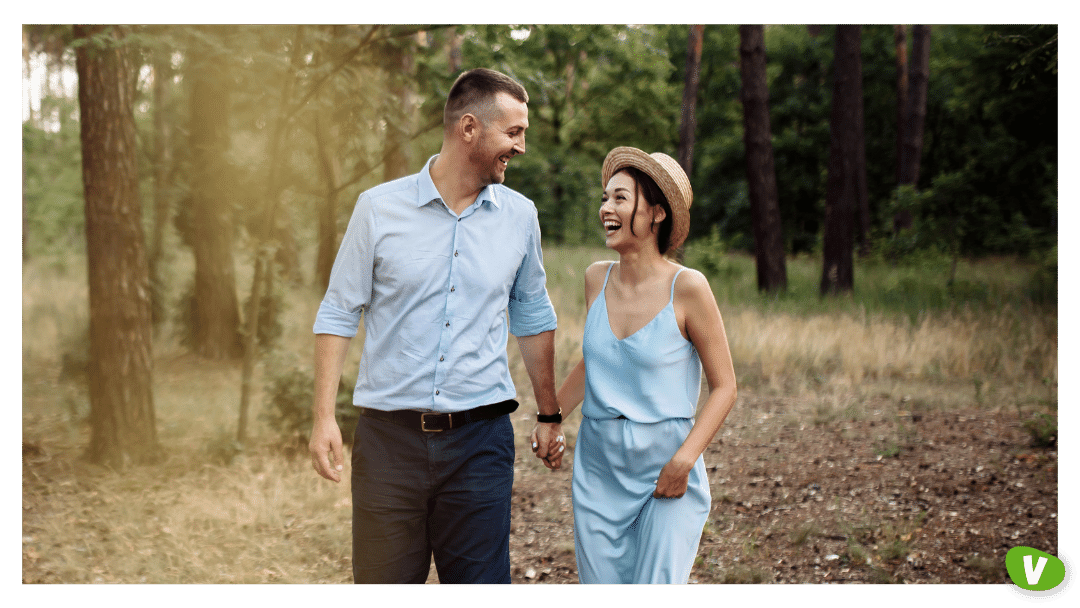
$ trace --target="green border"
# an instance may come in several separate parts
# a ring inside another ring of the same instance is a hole
[[[476,22],[505,23],[530,21],[576,23],[601,22],[675,23],[692,21],[718,23],[769,21],[829,23],[863,21],[882,23],[919,21],[919,17],[929,17],[938,23],[1059,23],[1067,31],[1073,20],[1060,3],[1041,0],[1021,2],[999,0],[976,2],[909,1],[892,8],[845,1],[799,2],[788,0],[750,6],[706,2],[690,4],[610,2],[605,5],[587,5],[579,1],[547,0],[538,11],[527,5],[497,6],[483,10],[451,8],[448,3],[423,0],[392,10],[382,5],[301,2],[249,8],[201,0],[166,5],[141,2],[74,2],[64,0],[11,9],[13,28],[22,23],[120,22],[125,23],[274,23],[407,22],[422,14],[430,22]],[[22,555],[13,549],[21,544],[21,518],[3,535],[12,562],[2,582],[18,586],[13,597],[21,605],[37,603],[108,604],[160,603],[165,594],[167,604],[232,604],[240,600],[274,606],[294,606],[300,603],[369,600],[437,606],[512,602],[516,605],[550,606],[552,602],[586,603],[596,600],[623,605],[654,605],[669,600],[709,603],[788,602],[794,605],[850,603],[908,607],[919,602],[1014,606],[1018,601],[998,585],[887,586],[811,586],[781,585],[618,589],[572,586],[517,586],[506,589],[383,589],[350,590],[348,586],[326,586],[316,590],[269,586],[235,589],[229,587],[179,586],[165,590],[142,586],[85,587],[81,586],[24,587],[12,573],[22,570]],[[11,237],[2,245],[9,249],[0,257],[4,279],[20,282],[18,220],[9,223]],[[1063,516],[1058,529],[1059,544],[1080,559],[1080,542],[1075,521]],[[1057,452],[1063,462],[1057,478],[1074,478],[1076,450],[1065,444]],[[20,475],[14,454],[4,460],[4,487],[15,487]],[[1067,316],[1059,327],[1059,344],[1076,341],[1076,324]],[[1070,310],[1070,303],[1077,303],[1077,287],[1066,283],[1059,297],[1059,308]],[[1061,138],[1065,151],[1058,163],[1067,166],[1078,159],[1072,138]],[[1066,98],[1076,99],[1076,85],[1066,77],[1071,62],[1063,58],[1061,64]],[[21,319],[21,303],[13,295],[2,300],[11,320]],[[1058,211],[1063,225],[1077,226],[1077,213],[1067,203]],[[1061,505],[1077,505],[1076,484],[1061,488]],[[4,174],[11,184],[18,184],[16,158],[6,158]],[[13,321],[4,327],[5,343],[18,344],[21,338]],[[1061,409],[1061,428],[1071,428],[1077,415],[1067,407]],[[1061,247],[1062,260],[1076,259],[1077,249],[1066,242]],[[1067,115],[1060,131],[1075,134],[1078,120]],[[1066,382],[1061,388],[1062,402],[1068,404],[1077,391]],[[1076,58],[1076,45],[1066,38],[1060,53]],[[14,441],[3,443],[14,452],[21,424],[10,425]],[[12,375],[9,387],[21,386],[21,376],[15,381],[14,364],[3,367]],[[1076,178],[1067,174],[1063,189],[1076,192]],[[16,513],[17,492],[11,491],[7,513]],[[9,68],[14,72],[19,54],[12,45]],[[1,139],[15,145],[14,121],[11,136]],[[23,358],[10,347],[13,362]],[[1072,351],[1064,347],[1066,364]],[[16,205],[7,206],[14,219]]]

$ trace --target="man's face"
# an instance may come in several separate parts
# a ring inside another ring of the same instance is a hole
[[[492,112],[486,123],[481,122],[479,141],[470,154],[470,160],[475,170],[485,185],[495,183],[503,183],[505,179],[505,171],[511,158],[517,155],[525,153],[525,132],[529,125],[527,104],[519,101],[505,93],[497,93]]]

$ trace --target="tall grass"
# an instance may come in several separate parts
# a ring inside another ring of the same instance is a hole
[[[687,263],[707,273],[723,313],[734,360],[750,377],[774,383],[779,377],[827,378],[831,381],[854,384],[867,380],[895,379],[966,383],[992,377],[1008,382],[1057,383],[1057,306],[1036,304],[1028,298],[1025,291],[1035,267],[1015,260],[990,260],[960,263],[955,279],[949,285],[947,268],[940,263],[895,267],[881,261],[856,261],[854,293],[832,299],[819,297],[820,262],[803,256],[787,260],[789,287],[785,294],[769,295],[757,292],[753,258],[740,254],[719,254],[704,248],[709,241],[697,243],[687,251]]]

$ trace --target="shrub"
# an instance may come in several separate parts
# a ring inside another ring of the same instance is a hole
[[[302,448],[306,447],[312,423],[313,381],[313,374],[310,370],[294,367],[271,376],[266,391],[269,398],[268,408],[264,418],[286,446]],[[352,444],[352,430],[356,425],[359,415],[352,403],[353,388],[342,381],[339,385],[336,403],[336,418],[341,429],[344,444]]]
[[[1056,417],[1045,413],[1039,413],[1032,418],[1024,422],[1024,426],[1031,436],[1031,444],[1035,447],[1055,447],[1058,433]]]

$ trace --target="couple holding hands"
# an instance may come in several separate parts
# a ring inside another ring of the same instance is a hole
[[[509,543],[515,438],[508,414],[518,405],[506,361],[507,332],[515,334],[540,409],[531,442],[533,451],[552,470],[560,468],[566,451],[560,422],[582,405],[572,471],[575,553],[582,583],[686,583],[712,502],[702,455],[735,403],[736,381],[722,319],[707,278],[664,257],[682,244],[689,231],[692,191],[686,174],[673,158],[628,147],[613,148],[602,165],[603,194],[596,221],[604,227],[606,246],[619,254],[618,262],[596,262],[585,271],[586,314],[581,360],[554,391],[554,310],[547,296],[535,205],[503,184],[507,162],[525,151],[528,95],[520,84],[502,73],[481,68],[464,73],[452,87],[445,106],[443,147],[420,173],[369,189],[357,203],[316,320],[315,421],[310,444],[314,469],[327,478],[339,482],[343,465],[340,430],[333,416],[333,401],[350,340],[363,318],[366,339],[353,401],[361,411],[352,453],[354,582],[425,582],[433,555],[441,582],[510,583]],[[702,371],[710,388],[707,400],[698,408]]]

